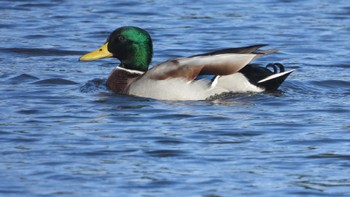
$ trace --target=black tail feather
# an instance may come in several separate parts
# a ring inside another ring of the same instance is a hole
[[[278,89],[279,87],[289,75],[293,70],[289,71],[285,71],[285,69],[283,65],[279,63],[271,63],[266,66],[267,67],[262,67],[256,64],[249,64],[239,71],[240,72],[245,75],[250,82],[251,83],[266,90],[267,91],[273,91]],[[272,68],[273,70],[272,72],[270,69],[267,68]]]
[[[282,64],[278,63],[270,63],[266,65],[265,68],[269,68],[269,67],[273,68],[274,72],[273,72],[274,74],[284,72],[285,70],[284,66]]]

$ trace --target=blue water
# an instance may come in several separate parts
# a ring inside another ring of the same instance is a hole
[[[0,0],[0,196],[238,196],[350,196],[350,56],[350,4],[348,0],[300,1],[277,0],[233,1],[179,1],[149,0],[144,2],[125,0],[70,1],[66,0],[45,1]],[[123,25],[132,25],[146,28],[153,36],[155,52],[153,64],[172,57],[186,56],[221,48],[244,46],[254,44],[269,44],[269,48],[278,48],[281,52],[258,59],[257,63],[281,62],[289,69],[296,69],[281,87],[280,92],[271,94],[226,94],[209,101],[162,101],[114,94],[105,87],[104,82],[118,61],[111,59],[85,63],[78,61],[79,56],[100,46],[112,30]]]

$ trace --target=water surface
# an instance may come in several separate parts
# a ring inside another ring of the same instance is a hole
[[[287,1],[283,0],[229,1],[175,1],[149,0],[141,3],[137,1],[74,1],[58,0],[49,2],[41,1],[1,0],[0,5],[0,112],[0,173],[0,196],[350,196],[350,109],[349,105],[350,87],[349,63],[350,7],[348,1]],[[269,48],[278,48],[281,52],[258,59],[257,63],[281,62],[289,69],[297,69],[282,86],[279,93],[249,94],[226,94],[209,101],[162,101],[114,94],[105,87],[104,82],[117,61],[112,59],[86,63],[78,62],[79,56],[100,46],[112,30],[123,25],[132,25],[146,28],[154,39],[154,64],[171,57],[186,56],[221,48],[244,46],[254,44],[269,44]]]

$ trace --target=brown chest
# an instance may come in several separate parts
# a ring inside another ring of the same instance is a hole
[[[111,89],[113,91],[117,93],[127,94],[128,93],[128,89],[131,83],[139,77],[142,75],[139,73],[135,73],[127,71],[129,70],[118,69],[118,68],[112,71],[112,72],[107,80],[107,87]]]

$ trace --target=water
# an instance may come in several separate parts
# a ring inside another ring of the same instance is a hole
[[[48,1],[1,0],[0,5],[0,112],[0,196],[350,196],[350,109],[349,105],[350,87],[349,63],[350,5],[346,0],[303,1],[269,0],[243,1],[146,1],[68,1],[64,0]],[[113,59],[86,63],[78,62],[79,56],[100,46],[112,30],[123,25],[132,25],[146,28],[153,36],[155,52],[154,64],[175,56],[187,56],[216,49],[268,43],[270,48],[279,48],[281,52],[258,59],[257,63],[281,62],[289,69],[297,69],[280,88],[281,92],[273,94],[226,94],[209,101],[162,101],[114,94],[105,88],[104,81],[116,63]]]

